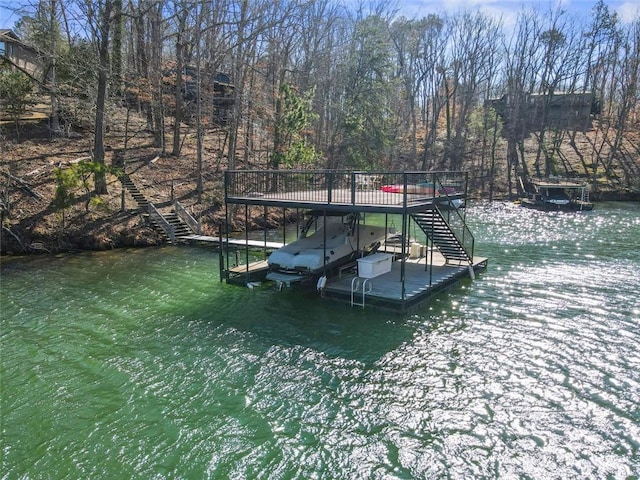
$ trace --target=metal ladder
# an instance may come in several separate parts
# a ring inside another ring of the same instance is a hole
[[[368,279],[370,278],[353,277],[351,284],[351,306],[353,307],[354,305],[358,306],[365,307],[365,298],[366,294],[372,292],[372,286]],[[362,287],[362,299],[360,303],[356,299],[356,293],[360,292],[360,287]]]
[[[589,202],[589,190],[585,188],[582,192],[582,196],[581,200],[584,202]]]

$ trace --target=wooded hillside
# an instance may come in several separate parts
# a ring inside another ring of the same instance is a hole
[[[152,183],[135,164],[157,157],[167,169],[166,178],[181,184],[198,214],[209,212],[219,201],[219,174],[224,168],[333,168],[413,170],[470,170],[474,195],[485,198],[518,195],[521,175],[582,177],[590,182],[594,200],[605,195],[634,199],[640,190],[640,16],[625,24],[600,0],[580,19],[562,10],[521,10],[515,27],[507,29],[499,21],[478,11],[407,19],[384,4],[369,9],[348,7],[334,0],[270,2],[179,0],[41,0],[26,7],[13,33],[31,54],[36,51],[42,67],[37,73],[19,71],[7,43],[2,51],[2,103],[4,116],[2,150],[12,154],[2,159],[3,181],[39,168],[26,153],[30,171],[24,171],[20,154],[36,131],[41,146],[44,138],[67,153],[77,147],[75,158],[87,156],[93,165],[91,195],[108,196],[117,167]],[[46,95],[46,130],[25,126],[24,117],[32,109],[30,91]],[[15,182],[3,185],[3,205],[16,207]],[[20,76],[29,73],[33,89],[25,92]]]

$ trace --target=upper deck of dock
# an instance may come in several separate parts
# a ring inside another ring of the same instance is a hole
[[[387,213],[397,213],[419,211],[432,208],[435,203],[446,203],[466,197],[467,185],[467,172],[372,172],[321,170],[275,170],[267,171],[242,170],[225,172],[225,201],[229,204],[240,204],[274,206],[290,208],[322,208],[349,211],[373,211]]]

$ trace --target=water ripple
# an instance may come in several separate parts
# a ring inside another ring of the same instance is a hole
[[[489,271],[403,318],[321,302],[315,296],[227,286],[218,282],[216,256],[203,248],[152,249],[52,257],[2,263],[2,356],[3,478],[342,478],[634,478],[640,475],[640,357],[636,348],[640,340],[640,217],[632,206],[603,207],[593,212],[575,215],[534,213],[502,204],[472,207],[478,253],[490,257]]]

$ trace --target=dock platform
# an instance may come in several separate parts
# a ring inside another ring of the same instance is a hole
[[[226,245],[231,246],[255,248],[271,250],[275,250],[280,248],[285,244],[281,242],[274,242],[258,240],[244,239],[236,239],[230,238],[228,239],[223,239],[222,242]],[[218,245],[222,244],[219,236],[194,235],[196,234],[180,237],[181,240],[193,242],[212,243]]]
[[[366,288],[371,290],[363,292],[362,285],[365,279],[360,279],[360,287],[354,294],[356,302],[354,304],[360,306],[374,306],[391,310],[406,310],[418,303],[422,302],[467,278],[471,278],[470,266],[466,264],[446,264],[443,258],[434,260],[433,264],[426,264],[426,257],[415,261],[406,261],[404,267],[404,287],[402,279],[402,261],[393,261],[390,272],[368,279]],[[323,291],[323,297],[341,300],[347,303],[352,303],[352,290],[353,280],[357,277],[357,273],[352,273],[329,279]],[[474,274],[487,269],[488,259],[484,257],[474,257],[472,267]]]
[[[227,282],[231,284],[242,285],[247,285],[254,282],[260,282],[264,281],[269,270],[268,264],[266,260],[260,260],[245,264],[241,264],[231,267],[226,270]]]

